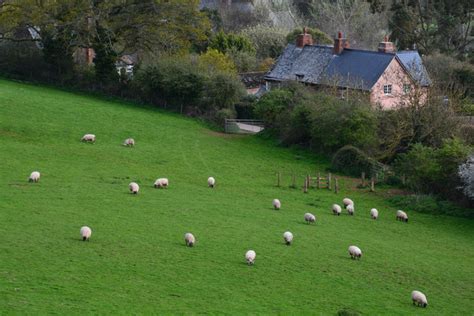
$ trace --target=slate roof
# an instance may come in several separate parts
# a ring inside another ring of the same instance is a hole
[[[420,56],[417,51],[401,51],[396,53],[396,55],[407,70],[409,72],[413,79],[420,83],[420,85],[425,86],[430,86],[431,82],[430,78],[423,64]]]
[[[410,75],[423,86],[429,85],[430,81],[421,59],[417,51],[405,51],[394,53],[385,53],[376,51],[372,51],[353,49],[344,49],[340,55],[333,54],[333,46],[309,45],[299,48],[293,44],[289,44],[279,58],[271,71],[266,74],[265,79],[277,81],[296,80],[303,82],[314,84],[322,84],[333,83],[341,87],[346,87],[355,89],[370,90],[380,77],[393,59],[397,58]]]

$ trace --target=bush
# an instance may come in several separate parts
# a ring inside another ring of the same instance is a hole
[[[227,34],[221,31],[220,31],[210,40],[209,48],[215,49],[224,54],[232,50],[248,52],[255,52],[255,48],[253,46],[251,41],[247,37],[230,33]]]
[[[474,201],[474,156],[471,156],[466,163],[460,165],[458,170],[458,174],[463,184],[462,187],[464,194],[469,198]]]
[[[383,165],[379,163],[375,160],[371,158],[361,150],[351,145],[347,145],[338,150],[333,157],[331,164],[332,169],[339,172],[358,177],[363,172],[369,177],[374,176],[381,173],[384,169]]]
[[[396,196],[389,199],[389,203],[390,202],[394,204],[401,209],[423,213],[441,215],[445,215],[474,218],[474,213],[473,209],[466,208],[460,207],[451,202],[439,199],[431,195],[408,195],[406,196]]]
[[[275,89],[262,96],[255,106],[255,112],[258,117],[264,120],[267,128],[277,128],[282,118],[282,114],[287,112],[292,105],[293,97],[293,93],[286,89]]]
[[[417,192],[428,193],[436,193],[447,199],[456,200],[462,200],[462,196],[458,188],[460,184],[460,180],[458,174],[458,166],[467,160],[467,158],[473,149],[456,139],[450,139],[445,141],[440,148],[429,147],[419,144],[415,144],[407,154],[400,154],[395,162],[395,169],[399,175],[406,175],[407,179],[407,186]]]
[[[275,58],[279,57],[287,43],[286,38],[287,33],[284,30],[264,25],[258,25],[244,29],[241,33],[245,37],[249,38],[256,50],[256,54],[259,59],[271,58]]]

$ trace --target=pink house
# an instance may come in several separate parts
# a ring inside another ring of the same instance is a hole
[[[351,90],[363,91],[368,94],[371,103],[386,109],[412,102],[416,99],[421,102],[426,98],[428,88],[431,83],[421,58],[417,51],[411,50],[396,52],[395,47],[387,38],[380,43],[377,51],[351,49],[347,40],[339,33],[334,40],[334,46],[320,45],[314,45],[310,34],[304,33],[299,35],[295,44],[288,44],[272,69],[265,77],[267,91],[285,81],[298,81],[309,85],[337,87],[342,97]]]

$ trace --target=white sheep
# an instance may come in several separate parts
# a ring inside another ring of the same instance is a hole
[[[354,215],[355,211],[354,205],[352,204],[349,205],[348,206],[347,204],[346,209],[349,215]]]
[[[281,203],[279,199],[274,199],[272,202],[272,204],[275,210],[279,210],[281,207]]]
[[[139,185],[137,183],[133,182],[132,181],[129,185],[129,189],[132,194],[138,194],[139,190]]]
[[[81,226],[80,233],[83,241],[89,241],[90,238],[92,233],[91,228],[90,228],[87,226],[83,226],[82,228]]]
[[[316,219],[315,215],[314,215],[310,213],[305,213],[304,218],[305,220],[308,224],[313,223],[317,220]]]
[[[81,139],[81,141],[86,142],[93,142],[93,144],[96,140],[96,136],[93,134],[85,134]]]
[[[167,178],[160,178],[155,181],[154,186],[156,188],[167,188],[169,184],[169,182]]]
[[[191,233],[186,233],[184,237],[185,239],[186,246],[191,247],[193,247],[195,243],[195,238],[193,234]]]
[[[350,246],[348,250],[350,255],[352,259],[356,259],[356,258],[360,259],[362,255],[362,253],[361,249],[356,246]]]
[[[396,219],[401,221],[408,222],[408,218],[407,214],[403,211],[402,210],[398,210],[396,214]]]
[[[31,182],[39,182],[40,178],[40,172],[37,171],[33,171],[30,175],[28,181]]]
[[[354,203],[351,199],[347,198],[344,198],[343,200],[343,204],[345,208],[349,205],[354,205]]]
[[[132,138],[128,138],[124,141],[123,146],[134,147],[135,143],[135,140]]]
[[[253,250],[248,250],[245,255],[246,260],[248,265],[253,265],[256,257],[256,252]]]
[[[293,234],[290,232],[288,231],[283,234],[283,237],[285,241],[286,245],[291,245],[293,238]]]
[[[376,220],[378,217],[378,210],[374,208],[373,207],[370,211],[370,214],[371,218]]]
[[[208,187],[213,188],[214,188],[215,184],[215,182],[216,182],[214,177],[209,177],[207,181],[208,185]]]
[[[340,215],[342,211],[341,206],[337,204],[333,204],[332,209],[334,215],[338,215],[338,216]]]
[[[424,308],[427,307],[428,304],[426,296],[422,292],[416,290],[412,291],[411,296],[414,306],[415,304]]]

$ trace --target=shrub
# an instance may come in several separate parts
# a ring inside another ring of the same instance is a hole
[[[457,139],[450,139],[445,141],[440,148],[429,147],[419,144],[415,144],[410,151],[404,154],[400,154],[395,162],[395,169],[399,175],[406,175],[407,179],[407,186],[417,192],[432,193],[437,193],[445,198],[453,200],[460,200],[462,197],[457,189],[460,184],[460,180],[458,176],[458,166],[462,163],[466,161],[469,154],[472,150],[469,146],[465,145]]]
[[[331,164],[332,170],[342,172],[354,176],[360,176],[363,171],[368,177],[373,176],[379,174],[384,170],[383,165],[379,163],[375,160],[371,158],[361,150],[351,145],[347,145],[338,150],[334,155]]]
[[[255,112],[258,117],[264,120],[265,123],[268,128],[276,128],[280,122],[282,118],[282,114],[286,112],[291,107],[293,99],[293,93],[286,89],[275,89],[262,96],[255,106]]]
[[[389,199],[389,203],[390,202],[394,204],[401,209],[423,213],[441,215],[445,215],[465,217],[474,217],[474,212],[472,209],[460,207],[451,202],[439,199],[434,196],[430,195],[408,195],[406,196],[395,196]]]
[[[228,56],[222,53],[215,49],[207,49],[206,53],[199,55],[199,65],[204,71],[209,73],[218,72],[222,72],[232,74],[237,74],[237,69],[232,59]]]

